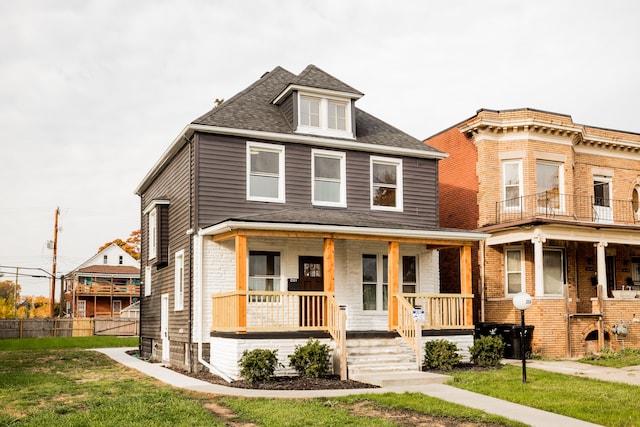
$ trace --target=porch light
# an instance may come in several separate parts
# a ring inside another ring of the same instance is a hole
[[[522,382],[526,384],[526,371],[525,340],[526,336],[525,321],[525,310],[531,306],[532,302],[532,297],[528,293],[524,292],[520,292],[513,297],[513,303],[516,309],[519,309],[521,312],[521,320],[520,343],[520,351],[522,363]]]

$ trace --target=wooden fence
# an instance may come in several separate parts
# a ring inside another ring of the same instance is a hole
[[[5,338],[30,338],[53,337],[71,337],[101,335],[132,336],[138,335],[139,331],[139,319],[135,318],[112,318],[42,318],[8,319],[0,320],[0,339]]]

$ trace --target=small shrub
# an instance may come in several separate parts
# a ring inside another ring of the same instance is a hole
[[[457,354],[457,347],[455,343],[445,340],[434,340],[425,342],[423,364],[426,369],[432,369],[451,370],[462,360],[462,356]]]
[[[277,350],[259,349],[252,350],[245,350],[242,355],[238,363],[241,368],[240,375],[247,381],[252,384],[256,382],[270,380],[278,366],[277,355]]]
[[[500,337],[494,336],[484,336],[474,341],[474,345],[469,348],[472,363],[484,367],[498,367],[503,356],[504,348],[504,343]]]
[[[317,378],[328,375],[330,368],[330,358],[331,350],[330,345],[322,344],[317,340],[309,339],[305,345],[296,346],[294,353],[288,356],[290,361],[290,365],[299,375]]]

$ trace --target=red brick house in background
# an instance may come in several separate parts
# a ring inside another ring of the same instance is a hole
[[[139,300],[140,292],[140,271],[139,262],[116,244],[111,244],[75,269],[64,277],[65,301],[63,305],[64,315],[68,317],[98,317],[102,316],[115,317],[121,316],[119,312]]]
[[[440,226],[475,229],[492,234],[485,242],[475,245],[472,251],[475,302],[474,309],[476,320],[501,324],[518,323],[519,314],[512,304],[512,296],[523,290],[533,296],[533,306],[527,310],[527,323],[534,326],[533,351],[548,356],[578,356],[604,348],[640,348],[640,144],[640,134],[597,128],[574,123],[570,116],[528,109],[496,111],[482,109],[474,116],[425,140],[426,144],[449,153],[449,157],[440,161]],[[457,271],[457,261],[441,250],[440,262],[441,278],[450,277]]]

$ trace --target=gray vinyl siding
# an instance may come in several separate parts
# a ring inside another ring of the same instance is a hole
[[[152,294],[146,297],[143,289],[141,293],[141,304],[152,308],[141,310],[141,336],[149,338],[160,339],[160,302],[161,294],[169,293],[169,336],[171,340],[188,342],[191,282],[190,255],[191,257],[190,238],[186,231],[190,228],[189,199],[190,195],[189,182],[190,177],[189,156],[189,146],[187,143],[177,154],[142,195],[142,211],[154,200],[161,199],[169,200],[168,215],[159,225],[164,228],[168,241],[166,248],[166,266],[158,268],[152,265]],[[180,250],[184,250],[184,272],[185,276],[184,307],[183,311],[174,311],[175,303],[175,253]],[[142,216],[141,256],[141,276],[144,281],[145,267],[149,265],[148,254],[148,219],[146,214]]]
[[[259,202],[246,200],[246,149],[247,139],[207,134],[197,134],[196,142],[197,152],[196,181],[197,227],[206,227],[231,218],[292,208],[312,208],[311,191],[311,152],[314,147],[309,145],[285,143],[281,144],[285,147],[286,193],[286,203]],[[428,227],[437,226],[437,161],[433,160],[396,156],[379,156],[403,160],[403,190],[404,212],[394,212],[370,210],[370,153],[345,150],[333,150],[346,153],[347,187],[347,211],[363,212],[381,219],[418,227]],[[256,142],[276,143],[270,141],[249,140]]]

